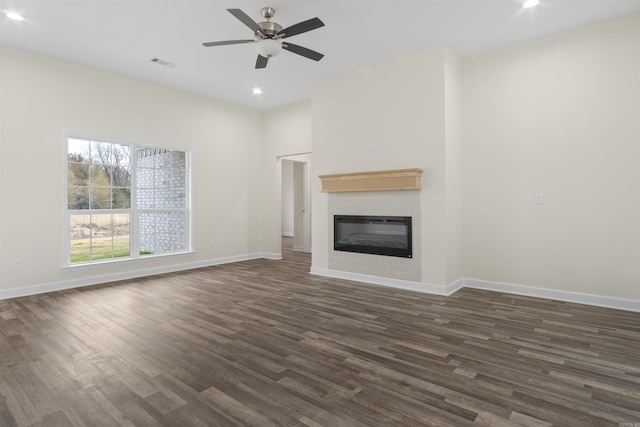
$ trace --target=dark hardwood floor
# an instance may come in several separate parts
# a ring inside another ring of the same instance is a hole
[[[465,288],[449,298],[308,275],[310,256],[291,252],[288,238],[283,261],[255,260],[86,288],[0,301],[0,426],[402,426],[609,426],[640,427],[640,314]]]

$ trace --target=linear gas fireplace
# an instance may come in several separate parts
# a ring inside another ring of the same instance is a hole
[[[412,257],[412,240],[411,217],[397,216],[372,216],[350,215],[334,215],[334,250],[410,258]]]

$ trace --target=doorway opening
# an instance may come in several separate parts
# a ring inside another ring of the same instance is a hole
[[[292,238],[292,251],[297,252],[311,253],[311,212],[310,165],[311,155],[307,153],[280,157],[281,185],[281,233],[283,238]]]

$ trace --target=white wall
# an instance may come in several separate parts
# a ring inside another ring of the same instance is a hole
[[[283,236],[294,236],[294,162],[289,160],[282,160],[282,181],[281,226],[281,232]]]
[[[263,251],[276,254],[281,252],[281,190],[281,157],[311,152],[311,125],[310,102],[306,101],[262,112],[262,196],[264,205],[262,235]]]
[[[366,68],[319,84],[313,89],[312,102],[313,130],[313,232],[312,269],[328,269],[329,237],[328,195],[321,192],[321,183],[318,176],[325,174],[412,168],[424,168],[423,188],[420,192],[421,214],[421,266],[422,282],[438,285],[448,285],[450,278],[447,269],[447,256],[458,256],[455,251],[448,251],[445,196],[446,190],[446,154],[445,98],[449,89],[445,90],[445,62],[456,68],[453,55],[447,48],[439,47]],[[450,135],[451,144],[459,143],[459,136]],[[459,261],[455,260],[451,271],[458,270]],[[456,74],[455,70],[448,73],[447,78],[454,79]]]
[[[309,249],[305,243],[304,232],[305,234],[305,214],[307,210],[305,193],[307,189],[307,171],[308,165],[302,162],[296,162],[293,162],[294,211],[294,236],[293,249],[299,251],[309,251]]]
[[[463,244],[464,275],[471,278],[640,300],[640,13],[630,16],[581,28],[524,44],[465,59],[463,63]],[[544,205],[535,206],[535,193],[544,193]]]
[[[261,252],[262,210],[260,160],[261,116],[259,112],[72,64],[4,47],[0,47],[0,213],[0,292],[51,283],[70,282],[79,283],[115,272],[127,273],[156,268],[170,268],[184,264]],[[99,136],[193,148],[195,254],[140,260],[63,272],[62,183],[66,173],[63,162],[63,134],[67,130]],[[12,270],[12,259],[22,259],[22,270]],[[216,243],[214,248],[208,247],[211,239]]]
[[[462,119],[462,93],[461,62],[459,57],[449,49],[445,49],[444,55],[444,80],[445,138],[445,181],[446,261],[446,283],[452,283],[462,277],[462,225],[461,212],[462,196],[461,179],[462,157],[462,137],[461,133]]]

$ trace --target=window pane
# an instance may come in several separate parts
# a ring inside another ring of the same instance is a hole
[[[178,190],[173,190],[172,197],[173,197],[172,202],[173,200],[173,208],[186,208],[186,190],[182,189]]]
[[[176,151],[172,152],[172,160],[171,167],[175,169],[179,169],[182,170],[186,169],[186,153],[182,151]]]
[[[114,252],[114,257],[124,257],[130,255],[130,214],[114,214],[113,219]]]
[[[137,192],[137,208],[142,209],[153,209],[154,205],[153,195],[154,191],[150,189],[138,189]]]
[[[91,237],[91,224],[90,215],[81,214],[79,215],[70,215],[70,237],[73,239],[83,239]]]
[[[90,200],[88,187],[68,187],[68,209],[73,210],[78,210],[89,209],[89,200]]]
[[[113,257],[113,240],[111,235],[107,237],[95,237],[92,239],[91,260],[100,260],[109,259]]]
[[[112,258],[113,254],[113,216],[110,214],[101,214],[97,215],[91,215],[92,240],[91,241],[91,259],[96,260]]]
[[[169,189],[167,190],[157,190],[155,193],[155,204],[156,208],[162,208],[177,209],[186,207],[186,203],[185,190],[175,190]]]
[[[155,159],[155,150],[152,148],[141,148],[137,150],[137,168],[153,168]]]
[[[90,260],[91,228],[91,224],[90,215],[70,215],[70,263],[81,262],[85,262]]]
[[[154,253],[156,251],[155,242],[155,225],[156,215],[152,213],[141,213],[139,216],[139,226],[138,230],[139,236],[139,249],[141,255],[150,254]]]
[[[89,168],[88,164],[68,162],[68,187],[77,186],[89,186]]]
[[[112,193],[112,197],[113,209],[127,209],[131,207],[131,192],[130,188],[113,188]]]
[[[90,238],[80,240],[71,240],[70,257],[70,263],[87,262],[91,260]]]
[[[156,190],[154,194],[155,198],[155,208],[174,208],[173,190],[165,189],[160,190]]]
[[[90,189],[91,194],[90,203],[90,209],[111,209],[111,188],[107,187],[95,187]]]
[[[186,177],[186,171],[183,169],[172,169],[172,174],[170,187],[178,189],[182,189],[186,187],[186,180],[185,175]]]
[[[170,252],[175,252],[187,250],[187,215],[183,212],[173,212],[169,214],[169,222],[171,225],[171,240],[170,245],[168,248]]]
[[[163,149],[157,149],[156,152],[155,167],[158,168],[165,169],[171,167],[171,153],[169,150]]]
[[[111,177],[110,179],[111,172],[110,165],[89,165],[90,177],[90,186],[111,186]]]
[[[168,168],[166,169],[156,169],[154,179],[154,188],[168,188],[171,186],[173,169]]]
[[[129,236],[130,232],[130,214],[114,214],[113,217],[113,223],[114,235],[119,236]]]
[[[111,149],[112,145],[111,143],[91,141],[90,150],[91,148],[91,163],[96,165],[105,166],[111,166]]]
[[[89,141],[74,139],[68,139],[68,158],[70,162],[86,163],[90,163],[90,145]]]
[[[129,146],[117,144],[113,144],[112,149],[113,187],[131,187],[131,156],[130,154],[131,150]]]
[[[136,173],[136,184],[137,188],[153,188],[154,184],[154,169],[150,168],[138,167]]]
[[[183,251],[187,249],[187,234],[186,213],[180,212],[158,212],[154,213],[144,213],[140,215],[140,252],[147,254],[152,253],[156,254]]]

